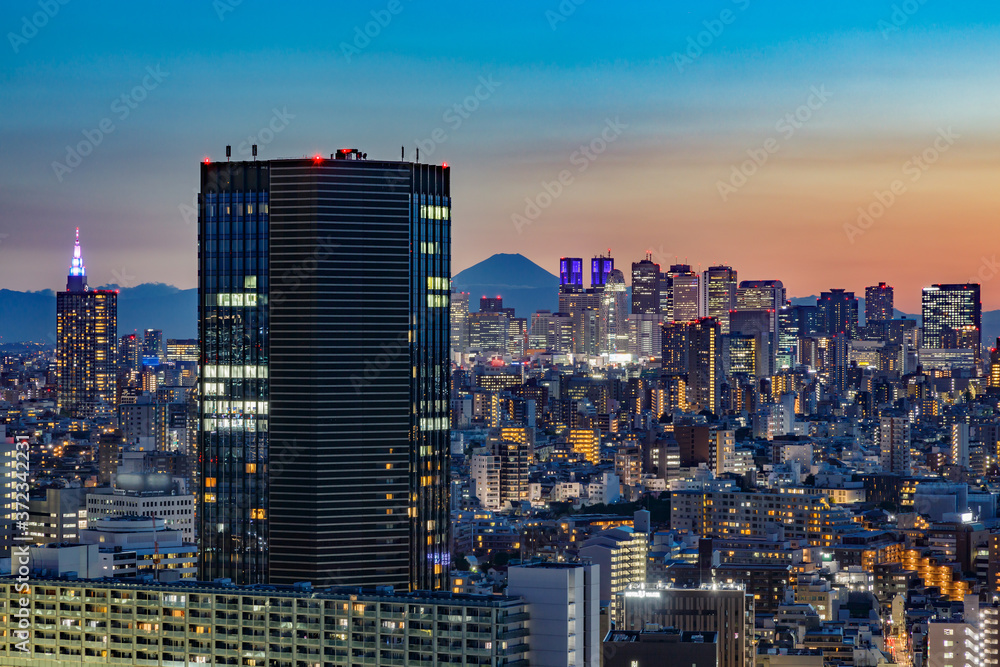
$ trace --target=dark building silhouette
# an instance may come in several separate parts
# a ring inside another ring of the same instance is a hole
[[[201,166],[199,319],[202,347],[201,481],[201,579],[228,577],[239,583],[381,585],[418,589],[441,589],[448,573],[449,368],[450,173],[447,167],[406,162],[369,161],[358,150],[344,149],[329,157],[206,164]]]

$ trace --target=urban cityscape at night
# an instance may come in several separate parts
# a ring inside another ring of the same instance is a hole
[[[1000,667],[1000,288],[992,233],[997,214],[1000,11],[991,4],[896,0],[821,6],[747,0],[619,5],[583,0],[500,4],[207,0],[151,9],[117,1],[13,0],[3,5],[0,259],[0,667],[81,665],[302,667],[471,665],[506,667]]]

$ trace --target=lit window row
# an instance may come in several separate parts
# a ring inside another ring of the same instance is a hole
[[[244,428],[249,431],[268,431],[268,420],[262,419],[222,418],[217,419],[211,418],[207,418],[203,420],[204,430],[208,432],[233,428]]]
[[[226,401],[204,400],[204,413],[233,413],[264,414],[268,414],[268,401]]]
[[[204,377],[209,378],[231,378],[266,379],[268,376],[268,367],[265,365],[206,365],[202,368]]]
[[[445,430],[449,428],[449,417],[421,417],[420,422],[420,429],[424,431],[437,430]]]
[[[445,277],[429,276],[427,278],[427,288],[433,290],[450,290],[450,279]]]
[[[420,217],[425,219],[442,220],[448,220],[450,217],[450,212],[449,207],[445,206],[427,205],[421,205],[420,210]]]
[[[258,295],[249,293],[248,294],[236,293],[219,293],[217,296],[217,306],[248,307],[253,307],[258,305]]]
[[[449,307],[449,294],[427,294],[427,307]]]

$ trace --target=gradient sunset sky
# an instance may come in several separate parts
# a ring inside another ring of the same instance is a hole
[[[38,1],[0,4],[0,91],[0,289],[62,289],[78,225],[91,284],[163,282],[186,288],[196,286],[196,225],[188,220],[202,158],[223,159],[226,143],[237,158],[255,136],[262,158],[302,156],[356,146],[375,158],[397,159],[423,142],[422,162],[448,162],[453,168],[453,273],[498,252],[520,253],[555,273],[559,255],[588,257],[610,248],[622,269],[651,249],[660,263],[732,264],[742,279],[782,279],[793,297],[838,286],[855,291],[882,280],[895,285],[897,308],[918,313],[920,287],[937,282],[982,281],[984,308],[1000,308],[1000,242],[995,241],[1000,195],[1000,8],[995,2],[887,2],[807,3],[724,0],[697,3],[525,2],[265,2],[261,0],[182,1],[151,9],[126,2],[68,2],[42,22]],[[114,127],[70,172],[52,166],[104,122]],[[603,134],[612,139],[593,160],[576,152]],[[528,225],[514,222],[531,211],[527,199],[546,205]],[[366,44],[356,36],[378,17],[384,22]],[[544,190],[566,170],[566,184],[554,199]],[[859,207],[881,214],[858,225]],[[732,180],[741,164],[751,177]]]

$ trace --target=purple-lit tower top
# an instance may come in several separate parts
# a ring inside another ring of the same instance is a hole
[[[76,236],[74,249],[67,281],[67,292],[82,292],[87,290],[85,266],[83,262],[79,236],[79,228],[76,228]]]

